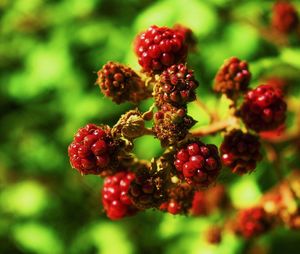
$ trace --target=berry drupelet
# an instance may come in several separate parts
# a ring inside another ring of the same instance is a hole
[[[287,106],[284,100],[282,91],[278,88],[274,88],[269,85],[261,85],[255,89],[251,90],[245,95],[243,104],[241,106],[240,111],[240,115],[247,127],[254,130],[258,132],[263,131],[273,130],[277,128],[284,123],[286,116],[286,112]]]
[[[162,146],[166,146],[174,144],[179,141],[183,139],[188,133],[189,129],[196,123],[192,117],[188,116],[185,108],[176,108],[169,104],[164,104],[159,111],[154,114],[154,125],[153,130],[156,136],[161,142]]]
[[[113,142],[110,136],[110,128],[107,126],[99,126],[92,124],[88,124],[84,127],[79,129],[77,133],[75,134],[73,142],[69,145],[68,150],[71,166],[77,170],[82,174],[91,174],[102,175],[111,174],[111,170],[108,169],[110,164],[111,156],[115,151]]]
[[[217,147],[211,144],[206,145],[200,141],[191,142],[179,150],[175,156],[174,164],[179,174],[183,176],[187,183],[198,189],[205,188],[207,187],[215,181],[221,169],[221,163]]]
[[[184,38],[181,33],[171,28],[163,27],[152,26],[144,32],[137,36],[135,43],[135,51],[138,57],[139,63],[146,72],[154,72],[158,73],[162,71],[173,64],[185,62],[187,55],[187,45]]]
[[[273,28],[274,28],[279,32],[284,34],[288,34],[296,30],[298,25],[299,25],[299,18],[297,12],[297,11],[294,6],[290,3],[286,1],[279,1],[274,4],[273,8],[272,23]]]
[[[253,171],[256,167],[256,163],[263,157],[260,153],[260,143],[258,137],[253,135],[249,133],[244,133],[240,130],[234,129],[224,137],[224,140],[221,145],[220,148],[222,163],[231,169],[233,173],[242,174],[249,173]]]
[[[151,92],[146,89],[145,83],[141,79],[136,72],[135,72],[130,68],[124,65],[117,63],[109,62],[103,66],[101,70],[97,72],[98,77],[96,82],[99,86],[103,94],[107,97],[111,98],[114,102],[118,104],[129,101],[130,102],[137,103],[151,96]]]
[[[102,201],[104,209],[107,215],[110,219],[115,220],[120,219],[124,217],[133,215],[139,210],[134,206],[133,206],[132,202],[128,196],[128,192],[130,185],[134,178],[135,174],[131,172],[127,172],[123,171],[125,172],[120,172],[112,176],[106,177],[104,183],[102,194]]]
[[[165,103],[169,103],[174,106],[179,107],[184,105],[189,102],[193,101],[196,97],[195,90],[199,84],[195,79],[194,74],[192,70],[188,70],[187,66],[184,64],[180,64],[176,65],[173,65],[163,72],[160,76],[159,80],[156,84],[154,90],[154,95],[156,106],[161,107]]]
[[[237,217],[237,233],[246,238],[247,239],[249,239],[267,232],[271,227],[271,221],[268,215],[262,207],[253,207],[253,208],[242,210],[239,213]]]
[[[249,83],[251,78],[251,74],[248,68],[248,63],[239,59],[235,57],[226,60],[217,73],[215,78],[214,85],[214,91],[219,93],[226,94],[227,97],[231,99],[235,99],[237,95],[241,92],[247,91]]]

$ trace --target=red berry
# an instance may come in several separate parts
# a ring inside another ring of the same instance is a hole
[[[282,91],[278,88],[274,88],[269,85],[261,85],[255,89],[249,91],[245,96],[244,101],[240,109],[240,114],[243,120],[247,127],[254,130],[258,132],[262,131],[273,130],[277,128],[284,123],[286,116],[286,112],[287,106],[283,98]]]
[[[267,214],[262,207],[256,207],[248,209],[247,209],[240,211],[237,217],[237,230],[239,234],[248,239],[262,234],[268,231],[271,227],[271,223],[270,219]]]
[[[240,130],[234,129],[224,137],[224,140],[221,145],[220,148],[222,163],[231,169],[233,173],[242,174],[252,172],[256,166],[256,162],[261,160],[262,156],[260,153],[260,144],[257,136],[255,136],[249,133],[244,133]]]
[[[246,61],[243,61],[235,57],[226,60],[224,64],[221,67],[216,75],[214,85],[214,89],[216,92],[226,94],[228,98],[234,99],[239,92],[245,92],[247,89],[251,78],[251,74],[248,68],[248,65]]]
[[[277,31],[281,33],[286,34],[290,33],[296,30],[299,23],[299,18],[297,12],[297,11],[294,6],[290,3],[286,1],[278,1],[274,4],[273,8],[272,25]]]
[[[207,187],[215,181],[221,169],[221,164],[220,159],[217,148],[213,145],[206,145],[199,141],[195,141],[188,144],[179,150],[175,156],[175,160],[174,164],[176,168],[183,176],[188,183],[196,188],[200,188]]]
[[[173,29],[165,27],[152,26],[144,32],[137,36],[135,43],[135,51],[138,57],[139,63],[146,72],[160,72],[170,66],[174,64],[181,63],[185,61],[187,54],[187,45],[182,34]]]
[[[110,98],[118,104],[129,101],[135,103],[137,103],[151,96],[151,91],[147,91],[145,84],[135,71],[130,68],[124,65],[117,63],[109,62],[103,66],[102,69],[98,71],[98,78],[96,82],[99,85],[102,92],[105,96]]]
[[[111,159],[111,155],[114,151],[110,134],[110,130],[108,126],[100,127],[93,124],[89,124],[84,127],[78,130],[79,131],[75,134],[73,142],[69,145],[68,150],[71,165],[82,174],[91,174],[102,175],[108,173],[110,170],[107,169]]]
[[[194,197],[193,198],[191,210],[190,210],[192,215],[195,216],[201,216],[206,215],[208,211],[207,210],[207,203],[205,197],[205,192],[203,191],[198,191],[194,193]]]
[[[186,65],[182,64],[173,65],[163,72],[160,76],[159,81],[155,84],[154,93],[155,102],[158,107],[160,107],[165,103],[169,103],[173,105],[179,107],[191,101],[195,100],[196,97],[195,90],[199,85],[194,76],[193,71],[187,69]]]
[[[134,178],[134,173],[130,172],[120,172],[112,176],[107,177],[104,182],[102,193],[102,198],[103,206],[107,215],[110,219],[115,220],[120,219],[126,216],[130,216],[135,214],[138,210],[132,203],[128,196],[128,192],[130,185]]]

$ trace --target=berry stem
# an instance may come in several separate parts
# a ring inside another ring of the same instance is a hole
[[[210,123],[211,123],[215,122],[219,120],[219,117],[217,113],[213,112],[208,108],[206,104],[203,103],[201,99],[197,95],[195,102],[197,106],[207,113],[210,118]]]
[[[192,135],[197,137],[201,137],[215,134],[226,129],[227,128],[231,126],[234,126],[237,122],[237,118],[235,117],[229,117],[229,118],[222,120],[217,121],[210,124],[191,131]]]

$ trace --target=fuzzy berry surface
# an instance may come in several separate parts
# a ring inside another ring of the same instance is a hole
[[[112,141],[110,137],[110,130],[108,126],[100,127],[94,124],[88,124],[84,127],[79,129],[77,133],[75,134],[73,142],[69,145],[68,150],[71,166],[77,170],[82,174],[94,174],[98,175],[107,173],[111,158],[111,154],[113,150]]]
[[[120,172],[112,176],[109,176],[105,178],[104,184],[102,192],[102,201],[104,209],[108,217],[112,220],[116,220],[124,218],[124,217],[133,215],[139,210],[134,206],[133,206],[132,202],[128,196],[129,187],[135,176],[133,172],[127,172],[123,171],[125,172]]]
[[[193,101],[196,97],[195,90],[199,85],[195,78],[192,70],[189,70],[185,64],[180,64],[176,65],[173,65],[161,73],[159,80],[155,86],[154,90],[154,94],[155,102],[158,107],[162,106],[164,103],[169,103],[175,106],[179,107],[184,105],[189,102]]]
[[[220,172],[221,168],[221,161],[219,156],[217,146],[210,144],[206,145],[200,141],[194,141],[196,142],[191,142],[179,150],[175,156],[174,164],[179,174],[183,176],[187,183],[191,185],[197,189],[206,188],[215,181]]]
[[[219,93],[226,94],[227,98],[234,99],[239,92],[245,92],[248,88],[249,83],[251,78],[251,74],[248,68],[248,63],[235,57],[226,60],[217,73],[215,78],[214,85],[214,90]]]
[[[149,72],[154,72],[158,73],[162,71],[168,67],[174,64],[185,62],[187,55],[187,45],[182,34],[175,30],[167,27],[160,27],[153,25],[144,32],[137,36],[135,43],[135,51],[138,57],[138,61],[144,71]]]
[[[114,102],[118,104],[129,101],[130,102],[136,103],[147,98],[151,96],[151,93],[146,89],[145,84],[138,75],[137,73],[130,68],[122,64],[111,62],[109,62],[103,66],[102,69],[97,72],[98,77],[96,82],[99,86],[103,94],[107,97],[111,98]]]
[[[162,203],[166,201],[167,197],[166,185],[167,183],[165,173],[161,171],[157,171],[151,170],[145,167],[138,170],[135,177],[134,181],[130,184],[129,194],[128,194],[134,205],[140,209],[158,208]]]
[[[261,160],[262,156],[260,152],[260,143],[258,137],[249,133],[244,133],[240,130],[234,129],[224,137],[224,139],[220,147],[221,158],[224,165],[230,168],[232,172],[240,175],[252,172],[256,167],[256,163]]]
[[[252,207],[254,208],[247,209],[240,211],[237,217],[237,231],[239,234],[247,239],[249,239],[267,232],[271,227],[271,223],[270,219],[265,211],[262,207]]]
[[[286,1],[279,1],[274,4],[273,8],[272,23],[273,28],[274,28],[279,32],[284,34],[288,34],[296,30],[298,25],[299,25],[299,17],[296,8],[290,3]]]
[[[270,85],[260,85],[260,86],[250,91],[245,95],[243,104],[241,106],[240,111],[240,115],[247,127],[258,132],[263,131],[273,130],[277,128],[284,123],[286,116],[287,105],[284,100],[282,91],[278,88],[275,88]]]
[[[166,103],[154,115],[154,125],[153,130],[156,136],[161,142],[162,146],[166,146],[174,144],[183,139],[187,135],[189,130],[196,122],[193,118],[187,115],[187,111],[185,107],[178,108]]]

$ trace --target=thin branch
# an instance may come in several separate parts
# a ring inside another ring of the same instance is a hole
[[[217,113],[211,111],[206,105],[206,103],[205,105],[197,95],[197,97],[195,101],[196,105],[201,108],[201,109],[207,113],[210,118],[210,123],[215,122],[219,120],[219,117]]]
[[[237,121],[237,118],[235,117],[229,117],[229,118],[215,122],[212,123],[212,124],[205,126],[199,128],[191,131],[192,135],[194,136],[201,137],[215,134],[228,128],[228,127],[236,125]]]

